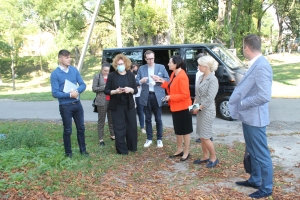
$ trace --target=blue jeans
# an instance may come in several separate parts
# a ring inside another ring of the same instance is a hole
[[[272,192],[273,184],[273,169],[272,162],[270,154],[267,143],[266,127],[258,127],[252,126],[242,123],[244,135],[246,146],[246,151],[248,151],[250,155],[251,165],[251,174],[248,182],[253,185],[260,186],[260,188],[263,192],[268,193]]]
[[[162,109],[163,108],[159,107],[156,97],[154,93],[149,93],[148,99],[147,106],[144,106],[144,110],[146,121],[145,119],[146,125],[147,139],[150,140],[152,140],[153,136],[152,121],[152,111],[154,114],[156,124],[157,136],[157,140],[162,140],[162,122],[161,117],[162,113]]]
[[[77,139],[79,147],[80,153],[82,153],[86,152],[85,135],[84,114],[84,112],[80,101],[75,102],[59,105],[59,108],[60,114],[62,118],[64,128],[63,133],[63,139],[65,151],[66,154],[70,154],[72,153],[71,144],[72,124],[72,119],[73,117],[76,126],[77,132]]]
[[[137,106],[136,109],[140,125],[140,128],[143,129],[144,127],[144,119],[145,121],[144,113],[143,108],[144,110],[144,106],[139,103],[139,101],[140,97],[135,97],[136,105]]]

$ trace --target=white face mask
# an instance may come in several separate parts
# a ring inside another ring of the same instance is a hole
[[[119,65],[118,64],[117,69],[119,72],[124,72],[125,68],[125,65]]]

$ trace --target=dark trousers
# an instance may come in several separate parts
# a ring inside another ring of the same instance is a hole
[[[115,142],[116,150],[118,154],[128,154],[128,150],[131,151],[137,151],[137,140],[138,142],[137,130],[136,111],[134,107],[130,108],[129,110],[128,105],[124,105],[118,104],[115,110],[112,110],[113,127],[115,136]]]
[[[152,140],[153,136],[152,121],[152,111],[154,114],[156,124],[157,134],[157,140],[162,140],[162,126],[163,126],[161,118],[162,112],[162,107],[159,107],[156,97],[154,93],[149,93],[148,99],[147,106],[144,106],[144,110],[146,121],[145,119],[146,125],[147,139],[150,140]]]
[[[72,153],[71,144],[72,124],[72,119],[73,117],[76,126],[77,132],[77,137],[80,153],[86,152],[85,135],[84,114],[84,112],[80,101],[76,101],[76,102],[59,105],[59,108],[60,114],[62,118],[64,128],[63,135],[63,139],[65,151],[66,154],[70,154]]]
[[[108,108],[109,101],[107,99],[104,106],[97,106],[98,114],[98,134],[99,140],[103,140],[104,136],[104,130],[106,115],[107,115],[109,131],[111,136],[114,136],[113,127],[111,112]]]
[[[242,123],[244,136],[246,145],[246,151],[250,153],[251,167],[251,175],[248,182],[254,185],[261,185],[259,189],[266,193],[271,193],[273,189],[273,169],[272,162],[269,149],[267,144],[266,127],[258,127],[252,126]]]
[[[139,121],[140,127],[142,130],[144,127],[144,122],[145,124],[144,120],[145,121],[144,113],[143,108],[144,110],[144,106],[139,103],[139,101],[140,97],[135,97],[136,105],[136,109]]]

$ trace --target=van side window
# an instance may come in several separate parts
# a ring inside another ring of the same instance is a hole
[[[200,48],[196,49],[192,48],[194,49],[187,49],[185,52],[185,58],[186,68],[188,72],[197,72],[198,68],[198,62],[197,64],[198,54],[200,54],[201,53],[206,55],[207,53],[204,49]]]
[[[107,62],[111,64],[112,64],[113,58],[118,54],[122,53],[128,57],[131,61],[140,65],[144,64],[143,63],[143,55],[142,50],[127,50],[123,51],[108,51],[104,53],[102,58],[102,62]]]

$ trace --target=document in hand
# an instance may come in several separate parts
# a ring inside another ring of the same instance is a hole
[[[199,104],[197,103],[195,104],[194,104],[188,107],[189,111],[193,110],[194,109],[199,109]]]
[[[79,87],[78,86],[66,79],[65,82],[63,90],[63,92],[68,93],[69,93],[73,90],[75,90]]]

